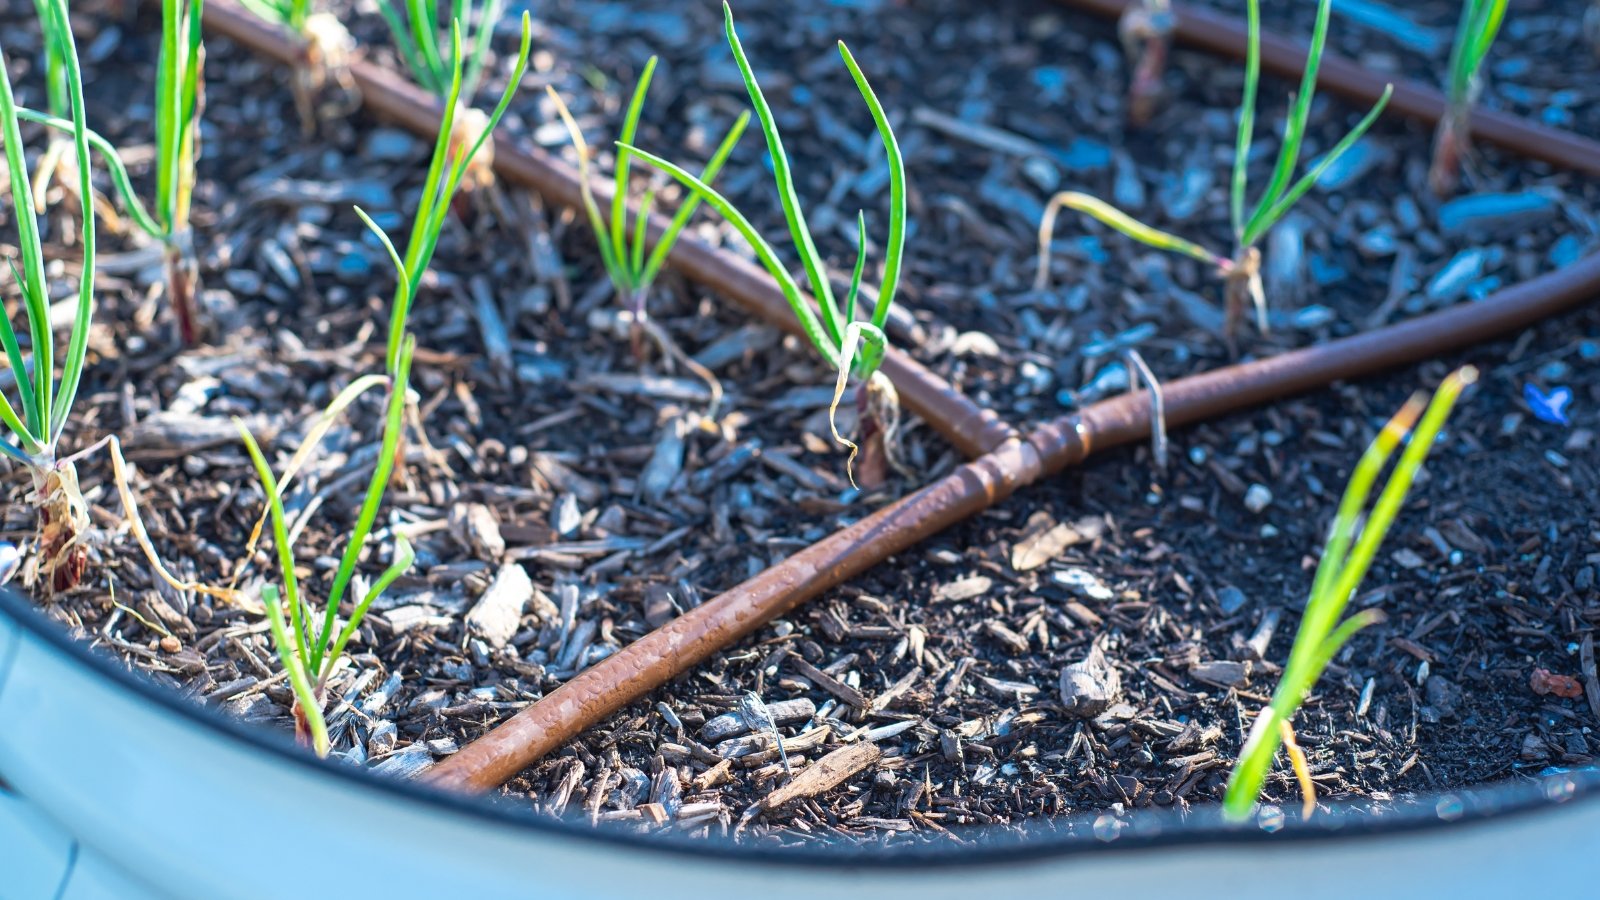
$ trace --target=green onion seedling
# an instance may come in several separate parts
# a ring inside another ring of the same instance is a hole
[[[202,0],[162,0],[162,38],[158,57],[155,105],[156,149],[156,195],[153,215],[133,191],[116,151],[98,135],[88,132],[84,137],[111,160],[117,189],[139,229],[162,243],[168,296],[177,317],[181,341],[188,347],[198,341],[199,327],[195,305],[198,276],[190,224],[190,213],[199,145],[199,118],[203,100]],[[60,116],[19,108],[18,117],[64,131],[71,130],[73,124]],[[46,19],[47,41],[62,47],[69,24]]]
[[[1302,793],[1306,817],[1314,810],[1315,797],[1307,766],[1294,741],[1291,720],[1327,666],[1356,632],[1382,619],[1379,611],[1369,609],[1339,621],[1349,601],[1357,591],[1405,499],[1411,485],[1462,391],[1477,379],[1476,369],[1465,367],[1445,378],[1429,403],[1423,393],[1412,397],[1388,422],[1357,463],[1337,511],[1289,657],[1271,702],[1258,716],[1228,782],[1223,812],[1236,821],[1250,816],[1280,744],[1286,744]],[[1384,465],[1410,432],[1410,440],[1363,524],[1361,516]]]
[[[388,26],[397,50],[419,85],[442,100],[455,95],[466,107],[471,105],[480,85],[494,30],[504,11],[505,0],[486,0],[482,4],[463,0],[450,0],[448,18],[451,26],[441,38],[435,3],[422,0],[380,0],[378,6]],[[461,43],[454,39],[454,31],[470,30],[468,55],[464,68],[459,67]],[[447,39],[452,45],[440,46]]]
[[[1253,206],[1246,207],[1247,166],[1254,127],[1257,90],[1260,78],[1260,29],[1259,0],[1248,0],[1248,52],[1231,185],[1230,214],[1236,245],[1231,258],[1144,224],[1097,198],[1076,191],[1058,193],[1049,202],[1039,228],[1039,261],[1034,287],[1042,289],[1048,284],[1050,249],[1057,212],[1064,207],[1085,213],[1131,238],[1153,247],[1190,256],[1211,266],[1225,282],[1224,337],[1232,344],[1247,301],[1255,307],[1258,329],[1267,332],[1266,302],[1260,276],[1261,256],[1257,244],[1315,183],[1317,178],[1371,128],[1392,94],[1391,85],[1364,118],[1298,181],[1293,180],[1310,114],[1331,12],[1331,0],[1320,0],[1306,67],[1286,123],[1282,146],[1267,187]]]
[[[94,308],[96,233],[92,205],[91,171],[80,66],[68,19],[67,0],[41,0],[43,34],[61,64],[74,151],[79,164],[77,192],[81,207],[79,241],[82,258],[76,306],[59,377],[50,311],[51,302],[39,221],[30,201],[30,177],[19,125],[22,116],[14,97],[4,54],[0,49],[0,119],[17,236],[18,259],[7,261],[21,299],[30,339],[29,354],[25,356],[8,314],[0,310],[0,339],[17,386],[17,405],[0,391],[0,415],[10,439],[0,439],[0,451],[18,461],[31,473],[34,489],[30,497],[38,512],[38,542],[29,568],[55,592],[73,588],[83,576],[88,560],[82,537],[88,526],[87,509],[72,460],[58,458],[57,447],[82,381]]]
[[[234,420],[266,493],[282,585],[264,585],[261,598],[267,614],[274,644],[292,685],[297,739],[312,746],[320,757],[329,752],[328,734],[322,711],[327,680],[370,606],[396,579],[410,568],[415,555],[404,537],[396,533],[391,563],[357,602],[342,628],[338,628],[337,615],[342,595],[354,576],[355,568],[374,523],[393,468],[403,429],[410,366],[415,346],[414,338],[408,336],[398,355],[398,374],[391,384],[380,452],[354,529],[342,555],[324,610],[320,629],[316,624],[314,610],[300,590],[279,484],[257,442],[241,420]],[[287,626],[283,607],[287,603]]]
[[[1464,0],[1449,64],[1448,101],[1447,109],[1436,130],[1429,179],[1430,188],[1440,196],[1454,193],[1459,185],[1461,164],[1470,154],[1471,113],[1482,87],[1480,71],[1505,17],[1507,0]]]
[[[711,385],[714,398],[722,392],[714,376],[676,348],[668,335],[649,321],[647,300],[652,287],[672,249],[701,202],[701,196],[692,190],[646,257],[648,221],[655,202],[655,191],[647,191],[629,228],[627,203],[631,157],[627,147],[634,142],[646,95],[658,60],[652,55],[646,65],[630,101],[619,138],[608,224],[593,193],[590,175],[590,149],[569,109],[552,86],[546,89],[568,131],[577,153],[583,204],[605,271],[629,318],[634,356],[643,361],[642,334],[649,333],[667,359],[678,359]],[[741,137],[749,121],[749,111],[743,111],[732,126],[699,176],[701,183],[712,184]]]
[[[451,22],[452,75],[446,86],[443,116],[401,268],[403,279],[408,281],[403,297],[398,295],[391,314],[386,369],[391,375],[396,373],[398,348],[409,312],[409,307],[419,290],[422,277],[433,257],[452,200],[476,160],[490,152],[488,142],[512,101],[526,71],[532,40],[531,17],[525,12],[522,17],[520,46],[511,75],[498,103],[469,143],[458,140],[456,125],[463,111],[460,104],[463,93],[462,33],[459,21]]]
[[[1118,23],[1118,32],[1125,54],[1133,64],[1128,93],[1128,117],[1135,126],[1144,125],[1153,117],[1162,93],[1161,81],[1166,69],[1175,17],[1169,0],[1140,0],[1127,6]]]
[[[883,329],[894,300],[900,278],[906,231],[906,187],[904,161],[888,118],[856,60],[841,40],[839,52],[872,116],[889,162],[889,222],[882,277],[877,300],[868,321],[855,318],[866,253],[865,216],[858,215],[857,257],[847,294],[842,304],[836,299],[822,258],[807,225],[795,187],[792,168],[775,121],[736,33],[731,9],[725,1],[725,33],[765,136],[779,195],[793,244],[801,259],[817,309],[813,307],[772,246],[727,198],[682,167],[625,143],[620,149],[664,171],[698,194],[740,233],[780,288],[811,345],[837,373],[829,423],[836,441],[850,451],[846,469],[854,483],[853,464],[860,446],[839,434],[835,419],[838,405],[852,374],[864,384],[858,395],[861,439],[871,453],[863,463],[863,479],[870,486],[882,480],[885,464],[897,464],[895,455],[900,406],[894,387],[879,369],[889,344]]]
[[[314,134],[316,123],[315,98],[330,81],[336,82],[348,93],[354,93],[355,86],[348,69],[349,55],[355,46],[354,40],[342,23],[331,13],[314,13],[311,0],[240,0],[243,6],[258,17],[297,36],[302,42],[300,59],[293,76],[292,89],[304,134]]]
[[[367,540],[372,533],[387,488],[402,460],[407,409],[414,406],[408,383],[417,341],[406,329],[411,305],[438,243],[448,205],[473,156],[490,135],[512,100],[526,67],[531,45],[531,20],[523,14],[521,44],[513,74],[489,122],[476,143],[463,151],[450,137],[462,76],[459,23],[452,23],[453,71],[438,137],[404,257],[365,211],[354,209],[388,255],[397,273],[383,373],[359,378],[337,395],[279,476],[275,476],[259,446],[243,423],[236,423],[268,497],[263,518],[270,521],[279,564],[280,585],[266,585],[261,592],[274,643],[293,687],[297,738],[325,757],[330,747],[322,711],[327,680],[373,601],[412,565],[413,553],[403,536],[396,534],[391,564],[357,602],[343,628],[338,628],[337,613],[352,583]],[[283,492],[335,418],[363,392],[377,385],[387,385],[388,393],[380,451],[357,520],[342,553],[323,607],[320,628],[298,582],[282,504]],[[260,519],[250,538],[247,560],[252,557],[263,523]]]

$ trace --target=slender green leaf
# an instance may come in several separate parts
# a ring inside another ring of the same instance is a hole
[[[1248,224],[1243,240],[1243,246],[1251,246],[1270,230],[1316,182],[1319,177],[1360,139],[1375,122],[1387,104],[1392,94],[1393,86],[1388,84],[1379,100],[1357,125],[1347,134],[1269,210],[1261,213]]]
[[[396,535],[392,562],[373,584],[354,609],[327,655],[320,678],[324,679],[331,673],[370,607],[394,581],[407,572],[414,563],[415,553],[410,543],[402,535]]]
[[[580,196],[590,227],[594,234],[602,265],[616,289],[620,291],[631,291],[634,287],[628,268],[620,261],[625,252],[625,244],[613,241],[593,192],[590,164],[590,149],[570,111],[554,87],[546,85],[546,90],[568,132],[578,156]],[[620,152],[618,158],[625,158],[628,154]]]
[[[46,445],[53,448],[65,424],[79,387],[87,354],[88,340],[95,306],[94,285],[96,262],[96,227],[92,199],[94,195],[81,75],[76,48],[69,21],[66,0],[51,0],[60,35],[74,126],[74,141],[79,179],[81,268],[77,304],[71,327],[58,393],[52,398],[51,366],[45,364],[52,351],[50,341],[34,345],[34,365],[44,389],[37,392],[41,411],[49,411],[43,426]],[[47,304],[41,318],[43,334],[51,334]]]
[[[1244,211],[1249,155],[1252,142],[1260,73],[1260,23],[1259,0],[1247,0],[1247,56],[1243,95],[1238,115],[1238,127],[1231,185],[1230,209],[1231,221],[1236,239],[1241,246],[1249,246],[1244,239],[1245,216]]]
[[[844,307],[847,322],[854,322],[857,318],[857,306],[859,291],[863,275],[866,256],[866,247],[865,220],[863,212],[858,211],[857,246],[856,258]]]
[[[1277,725],[1289,722],[1336,653],[1356,632],[1382,618],[1377,610],[1366,610],[1340,623],[1340,617],[1367,572],[1378,549],[1399,512],[1412,482],[1463,389],[1475,380],[1477,372],[1468,366],[1446,378],[1423,411],[1420,398],[1413,398],[1386,425],[1358,463],[1341,503],[1289,658],[1268,708],[1262,711],[1229,778],[1223,811],[1236,820],[1250,815],[1282,738]],[[1367,522],[1356,532],[1359,515],[1384,465],[1414,422],[1410,440],[1373,506]]]
[[[890,174],[890,196],[889,233],[886,245],[883,275],[871,322],[880,329],[884,327],[899,284],[905,242],[907,209],[905,166],[903,157],[885,112],[867,80],[844,42],[840,41],[837,47],[862,97],[867,103],[886,153]],[[846,319],[853,318],[853,311],[847,306]]]
[[[333,638],[333,631],[339,605],[354,574],[367,538],[373,527],[393,471],[404,429],[404,414],[409,385],[409,374],[415,346],[415,337],[408,334],[399,355],[398,369],[391,384],[380,452],[354,527],[340,559],[327,599],[323,624],[309,658],[311,671],[322,671],[326,651]]]
[[[284,593],[290,608],[290,619],[294,627],[294,644],[300,660],[309,660],[308,619],[300,595],[292,545],[289,538],[283,506],[276,479],[256,440],[243,421],[235,417],[234,422],[265,490]]]
[[[1084,213],[1130,238],[1155,248],[1185,255],[1220,268],[1228,264],[1224,258],[1196,244],[1146,225],[1107,203],[1087,194],[1069,191],[1056,194],[1049,203],[1040,230],[1041,273],[1045,270],[1057,210],[1063,207]]]
[[[275,586],[265,585],[262,589],[262,601],[268,617],[270,630],[277,653],[290,681],[292,689],[312,736],[314,752],[320,757],[326,757],[331,749],[325,718],[305,669],[297,656],[286,629],[279,593]]]
[[[842,328],[838,308],[829,283],[822,258],[815,246],[797,192],[791,166],[774,117],[738,38],[730,6],[724,1],[725,33],[765,136],[781,203],[794,245],[799,255],[814,297],[822,313],[822,321],[833,346],[839,346],[842,339]]]
[[[1274,206],[1287,188],[1296,166],[1315,94],[1316,80],[1325,43],[1331,11],[1331,0],[1320,0],[1312,38],[1307,50],[1307,61],[1302,76],[1301,84],[1286,122],[1284,138],[1276,164],[1267,188],[1259,199],[1252,221]],[[1248,234],[1252,229],[1247,225],[1245,230]]]
[[[627,147],[629,151],[643,161],[662,170],[696,193],[723,216],[750,245],[760,261],[777,283],[800,323],[804,333],[828,364],[838,366],[838,351],[794,279],[784,267],[773,248],[759,233],[746,217],[730,201],[692,174],[673,163],[635,147]]]
[[[18,122],[17,110],[3,51],[0,49],[0,128],[4,129],[5,155],[15,209],[14,221],[18,234],[18,246],[22,263],[18,280],[29,328],[34,367],[32,389],[37,402],[38,421],[31,423],[35,433],[30,436],[26,428],[17,433],[25,442],[35,437],[41,445],[49,440],[49,392],[39,386],[49,384],[53,376],[53,341],[49,324],[49,300],[47,295],[42,246],[37,223],[29,198],[31,181]],[[55,40],[58,28],[54,24],[55,0],[51,0],[52,24],[47,33]],[[29,377],[26,368],[15,372],[19,379]]]
[[[618,149],[613,180],[614,184],[610,222],[612,246],[619,251],[624,245],[630,163],[629,154],[624,150]],[[658,57],[652,55],[647,62],[633,93],[628,106],[619,140],[619,145],[626,146],[634,143],[646,95],[658,62]],[[641,267],[634,265],[631,271],[636,274]],[[649,218],[641,214],[641,220]]]
[[[640,290],[647,290],[652,285],[672,248],[701,202],[701,195],[691,190],[680,206],[678,211],[651,253],[638,279]],[[700,180],[708,185],[713,184],[717,176],[747,127],[750,117],[749,111],[742,111],[700,175]]]
[[[151,215],[133,187],[132,180],[120,155],[113,145],[99,133],[89,128],[86,132],[87,143],[105,162],[116,193],[122,200],[125,208],[139,229],[151,237],[164,240],[167,232]],[[26,108],[18,108],[17,115],[23,120],[43,125],[53,129],[71,133],[74,124],[67,119]]]

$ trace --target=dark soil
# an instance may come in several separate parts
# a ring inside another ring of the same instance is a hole
[[[1173,467],[1158,477],[1145,449],[1115,452],[954,529],[760,632],[512,781],[504,800],[643,829],[739,834],[776,842],[936,838],[959,826],[1018,827],[1037,815],[1211,803],[1285,656],[1328,518],[1361,447],[1408,393],[1444,376],[1441,361],[1173,435]],[[406,485],[391,492],[381,527],[411,534],[420,560],[363,628],[330,710],[339,755],[411,775],[679,610],[734,584],[913,486],[895,481],[870,497],[849,492],[821,415],[831,378],[803,348],[674,278],[664,279],[651,310],[687,352],[726,356],[716,368],[728,395],[714,424],[692,376],[642,383],[580,221],[511,192],[475,199],[447,232],[412,323],[426,352],[414,376],[432,448],[415,446]],[[1225,179],[1240,72],[1191,53],[1174,58],[1171,105],[1143,132],[1122,124],[1123,63],[1110,27],[1040,2],[832,3],[797,17],[788,5],[746,0],[740,30],[797,157],[810,216],[836,266],[849,258],[852,210],[881,206],[882,163],[832,40],[846,38],[896,116],[912,173],[915,232],[900,341],[951,380],[1021,425],[1065,412],[1124,345],[1136,345],[1166,379],[1226,362],[1214,325],[1221,289],[1200,269],[1062,218],[1052,290],[1031,292],[1037,214],[1051,189],[1089,189],[1226,249]],[[1400,801],[1408,794],[1519,777],[1591,760],[1598,699],[1538,695],[1529,684],[1537,668],[1584,679],[1579,649],[1600,617],[1595,431],[1600,428],[1600,314],[1591,308],[1462,357],[1486,373],[1451,425],[1357,601],[1390,615],[1349,645],[1296,722],[1324,800]],[[90,375],[68,445],[117,432],[142,466],[137,488],[159,550],[181,576],[230,579],[262,499],[228,418],[242,415],[283,460],[336,388],[380,366],[391,275],[349,206],[358,203],[403,235],[428,148],[359,114],[331,119],[315,139],[301,136],[283,74],[213,41],[198,223],[215,347],[179,354],[147,265],[105,272]],[[1382,124],[1370,140],[1373,168],[1300,206],[1301,239],[1276,241],[1272,301],[1283,327],[1244,346],[1253,355],[1355,331],[1534,276],[1593,247],[1596,190],[1581,179],[1490,154],[1474,189],[1542,193],[1552,204],[1541,219],[1445,235],[1423,181],[1429,135],[1412,125]],[[537,85],[555,83],[600,146],[647,55],[663,56],[641,140],[701,160],[744,102],[713,4],[563,2],[540,7],[539,58],[506,128],[565,147]],[[97,521],[95,580],[44,607],[80,635],[201,701],[286,729],[289,696],[257,609],[232,608],[158,586],[126,533],[102,456],[83,472]],[[699,728],[745,694],[811,701],[818,711],[786,727],[793,765],[854,741],[875,740],[884,757],[837,789],[738,828],[745,811],[784,780],[772,750],[722,762]],[[368,400],[336,431],[289,501],[311,596],[321,596],[364,485],[379,412]],[[144,143],[154,42],[149,20],[119,26],[85,13],[93,123],[126,146]],[[1070,717],[1056,700],[1058,671],[1101,641],[1122,679],[1119,702],[1093,720]],[[497,648],[463,622],[496,572],[522,568],[538,590],[506,645]],[[720,183],[773,237],[784,233],[756,139],[748,137]],[[1026,571],[1012,565],[1017,546],[1055,522],[1100,532]],[[1570,426],[1538,421],[1521,398],[1526,384],[1572,390]],[[929,112],[1002,130],[1038,146],[1038,153],[999,153]],[[1307,158],[1325,149],[1360,112],[1320,100]],[[1528,90],[1542,90],[1550,55],[1531,25],[1527,45],[1511,27],[1502,55],[1530,54]],[[683,463],[652,493],[642,473],[679,426],[686,432]],[[955,463],[933,435],[913,430],[910,462],[925,479]],[[30,6],[10,3],[1,29],[6,47],[36,46]],[[33,527],[18,471],[5,527],[20,542]],[[8,57],[25,101],[40,96],[32,59]],[[1265,82],[1262,119],[1275,123],[1289,87]],[[1453,264],[1476,272],[1430,297],[1426,285]],[[1277,143],[1262,129],[1257,173],[1268,169]],[[1267,797],[1292,802],[1291,780],[1276,773]],[[379,23],[353,22],[364,41],[384,41]],[[1255,485],[1271,494],[1257,513],[1243,499]],[[262,553],[243,585],[271,570]]]

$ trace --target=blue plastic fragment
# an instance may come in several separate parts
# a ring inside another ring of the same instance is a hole
[[[1528,382],[1524,387],[1524,399],[1535,417],[1544,422],[1566,426],[1571,424],[1567,409],[1573,397],[1573,391],[1567,386],[1557,386],[1547,393],[1534,384]]]

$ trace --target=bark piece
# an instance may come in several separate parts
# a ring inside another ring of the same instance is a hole
[[[1082,718],[1092,718],[1106,711],[1121,695],[1121,675],[1105,657],[1103,641],[1097,640],[1091,647],[1085,660],[1062,667],[1060,678],[1060,696],[1063,706],[1070,715]]]
[[[1097,539],[1104,530],[1104,521],[1092,516],[1083,517],[1072,523],[1056,523],[1046,514],[1037,514],[1029,520],[1029,532],[1013,546],[1011,557],[1012,566],[1017,571],[1028,571],[1038,568],[1056,557],[1066,549],[1076,544]]]
[[[502,649],[517,632],[524,608],[535,593],[534,586],[522,566],[516,563],[509,563],[501,567],[494,579],[475,605],[466,615],[466,625],[471,632],[480,636],[495,649]]]
[[[749,733],[751,729],[744,716],[737,710],[711,718],[702,726],[699,735],[703,742],[717,742]],[[767,704],[767,708],[776,724],[783,724],[812,718],[816,711],[815,703],[806,697]]]
[[[875,743],[858,743],[844,746],[827,754],[802,771],[791,781],[781,786],[762,799],[760,807],[767,810],[773,810],[795,800],[817,796],[841,785],[851,777],[877,763],[883,754]]]

